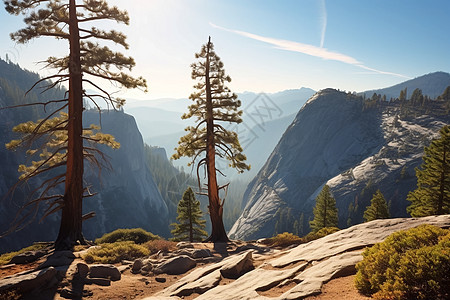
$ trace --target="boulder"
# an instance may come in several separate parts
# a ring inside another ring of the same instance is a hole
[[[106,278],[95,278],[87,277],[89,278],[85,278],[84,281],[85,284],[93,284],[101,286],[110,286],[111,284],[111,280]]]
[[[186,273],[188,271],[196,266],[196,261],[188,256],[184,255],[179,256],[175,257],[169,259],[154,267],[153,272],[158,273],[165,273],[171,275],[177,275]]]
[[[86,278],[89,272],[89,266],[87,264],[83,263],[78,263],[77,265],[77,269],[76,273],[81,277],[79,278]]]
[[[176,243],[178,244],[176,245],[178,249],[193,248],[194,248],[194,245],[192,243],[186,242],[178,242],[180,243]]]
[[[17,255],[12,258],[8,264],[25,264],[33,262],[47,254],[47,251],[41,250],[37,250],[39,251],[28,251]]]
[[[99,264],[95,265],[91,265],[90,268],[89,277],[92,278],[104,278],[109,279],[113,281],[117,281],[121,279],[121,274],[119,270],[114,265],[108,264]]]
[[[155,277],[155,281],[159,282],[160,283],[165,283],[166,282],[166,278],[162,277]]]
[[[123,265],[118,267],[117,267],[120,273],[124,273],[127,269],[130,269],[130,265]]]
[[[176,251],[172,253],[172,256],[176,256],[185,255],[195,259],[202,258],[212,257],[213,256],[210,250],[208,249],[199,249],[189,248],[185,248]]]
[[[225,265],[220,268],[220,273],[224,278],[235,279],[248,272],[249,271],[254,269],[253,261],[252,256],[252,251],[248,251],[243,254],[238,256],[233,259],[229,260]]]
[[[27,292],[49,287],[53,285],[58,282],[57,278],[58,272],[54,267],[50,267],[41,270],[35,271],[27,271],[3,278],[0,281],[0,292],[8,290],[17,290],[21,293],[25,293]]]
[[[141,270],[141,269],[144,265],[143,260],[141,259],[136,259],[133,263],[131,270],[132,273],[135,274],[139,273]]]

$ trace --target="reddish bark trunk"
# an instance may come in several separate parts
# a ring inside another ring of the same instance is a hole
[[[78,242],[85,243],[82,233],[82,207],[83,185],[83,173],[84,169],[83,162],[82,116],[83,109],[82,86],[82,79],[80,55],[80,41],[78,23],[76,12],[76,0],[69,0],[69,19],[70,44],[69,81],[68,132],[67,168],[66,171],[64,203],[62,210],[61,222],[58,236],[55,245],[57,250],[70,249]]]
[[[206,96],[207,122],[207,140],[206,163],[208,179],[208,187],[209,209],[210,216],[212,227],[212,234],[205,240],[208,242],[229,242],[223,223],[223,208],[219,197],[219,193],[216,175],[215,160],[214,126],[212,101],[210,80],[209,75],[210,63],[209,56],[211,43],[210,42],[210,37],[207,45],[206,68],[205,74],[206,84]]]

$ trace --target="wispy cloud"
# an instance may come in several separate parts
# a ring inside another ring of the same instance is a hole
[[[390,75],[409,79],[410,77],[400,74],[390,72],[382,71],[372,68],[366,66],[361,62],[354,58],[350,56],[329,50],[325,48],[319,47],[313,45],[305,44],[293,41],[272,38],[258,35],[242,31],[225,28],[217,25],[210,22],[210,25],[215,28],[226,31],[246,37],[255,40],[267,43],[273,46],[278,49],[295,52],[301,53],[320,58],[327,60],[332,60],[356,66],[366,70],[374,72],[379,74]]]
[[[321,17],[320,15],[322,28],[321,33],[321,38],[320,47],[323,48],[325,37],[327,26],[327,13],[325,0],[322,0],[320,4],[321,8]]]

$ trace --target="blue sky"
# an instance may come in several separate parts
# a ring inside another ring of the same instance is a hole
[[[211,35],[216,51],[223,61],[227,72],[233,80],[229,87],[234,91],[272,92],[303,87],[309,87],[317,90],[330,87],[351,91],[360,91],[389,86],[430,72],[441,71],[450,72],[450,21],[450,1],[446,0],[332,0],[284,0],[280,1],[254,0],[132,0],[126,1],[110,0],[109,2],[129,11],[131,22],[130,26],[100,23],[97,27],[116,28],[127,34],[130,49],[124,52],[134,57],[137,65],[132,74],[145,76],[149,83],[149,92],[145,94],[140,91],[119,91],[126,98],[149,99],[168,97],[187,97],[193,91],[189,65],[195,60],[194,55]],[[45,75],[52,71],[41,69],[42,65],[35,64],[50,55],[66,55],[68,46],[62,42],[45,38],[23,45],[17,45],[9,39],[9,33],[23,27],[22,16],[9,16],[2,7],[0,11],[0,56],[4,58],[5,54],[25,68]]]

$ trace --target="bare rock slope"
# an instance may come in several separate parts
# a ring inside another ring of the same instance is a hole
[[[397,231],[412,228],[422,224],[430,224],[445,228],[450,228],[450,215],[441,215],[422,218],[405,218],[378,220],[357,225],[322,238],[296,247],[265,258],[265,253],[256,254],[251,250],[237,256],[231,256],[217,263],[198,268],[174,284],[155,295],[144,300],[169,299],[179,299],[184,296],[189,296],[195,293],[200,294],[194,299],[219,299],[223,300],[232,299],[301,299],[308,296],[320,294],[323,284],[334,278],[355,274],[355,264],[362,260],[362,252],[364,248],[382,241],[391,234]],[[225,266],[242,264],[242,260],[246,262],[245,274],[233,281],[222,282],[227,280],[222,271]],[[248,267],[248,259],[252,257],[253,252],[253,260],[265,260],[265,262],[254,269]]]
[[[420,165],[424,147],[438,134],[439,129],[450,122],[450,117],[438,110],[434,110],[435,103],[430,102],[427,110],[413,112],[406,116],[399,103],[393,102],[378,102],[370,106],[359,96],[327,88],[317,93],[304,105],[275,148],[266,163],[248,186],[243,199],[243,212],[233,226],[229,233],[230,238],[248,240],[266,237],[285,231],[294,231],[300,228],[307,229],[316,197],[325,184],[329,185],[337,203],[339,218],[339,224],[341,228],[362,222],[362,213],[376,190],[380,189],[391,206],[391,217],[406,217],[406,194],[415,188],[416,182],[414,168]],[[291,227],[295,221],[302,223],[297,229]],[[309,232],[298,230],[300,234]]]

